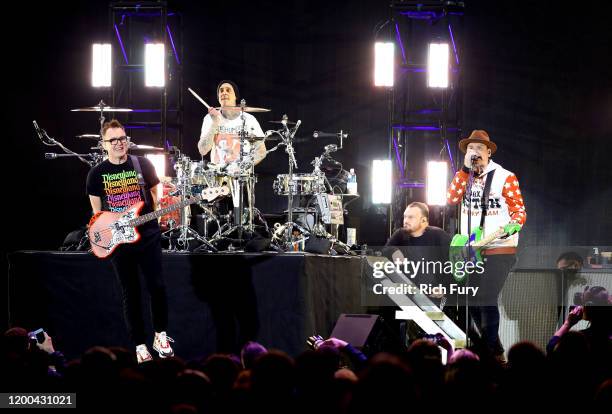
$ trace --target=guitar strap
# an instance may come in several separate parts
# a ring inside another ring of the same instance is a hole
[[[482,210],[480,224],[480,229],[484,229],[485,220],[488,208],[489,196],[490,189],[494,174],[496,170],[491,170],[487,175],[483,192],[481,200],[481,208]]]
[[[145,204],[152,205],[150,202],[150,193],[146,189],[146,185],[138,157],[134,155],[129,155],[132,162],[133,166],[137,173],[138,179],[138,183],[142,194],[144,198]]]

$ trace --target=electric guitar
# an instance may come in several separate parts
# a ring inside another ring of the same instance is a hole
[[[201,194],[183,201],[141,216],[139,215],[140,211],[144,205],[143,201],[138,202],[122,212],[109,212],[105,211],[96,213],[91,219],[88,226],[88,235],[90,242],[92,253],[99,258],[105,258],[111,255],[120,244],[137,242],[140,238],[140,235],[135,227],[162,216],[170,212],[201,201],[211,201],[219,197],[224,196],[229,194],[229,188],[225,186],[204,189]]]
[[[482,228],[478,227],[469,236],[461,234],[456,234],[451,241],[449,255],[449,259],[453,264],[453,276],[458,281],[462,281],[467,272],[463,271],[459,272],[455,263],[462,262],[470,262],[476,264],[483,263],[481,251],[492,242],[502,237],[507,234],[502,226],[491,234],[484,238]]]

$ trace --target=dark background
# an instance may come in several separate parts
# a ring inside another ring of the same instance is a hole
[[[462,137],[474,129],[486,129],[499,148],[494,160],[518,175],[529,215],[522,236],[522,246],[585,245],[612,245],[612,227],[609,210],[612,192],[609,156],[612,127],[611,34],[608,17],[600,2],[587,1],[571,6],[556,2],[504,2],[466,1],[466,14],[460,38],[464,78]],[[337,157],[348,168],[356,168],[362,198],[349,208],[357,224],[371,223],[369,164],[373,158],[387,158],[387,93],[372,86],[374,26],[388,17],[388,1],[321,1],[303,0],[284,2],[233,1],[229,2],[170,1],[170,5],[183,14],[184,80],[210,103],[215,101],[215,88],[220,79],[234,79],[249,104],[274,110],[258,117],[265,131],[273,126],[265,122],[286,115],[303,121],[298,136],[307,138],[314,130],[350,132],[350,138]],[[36,119],[43,128],[73,150],[87,152],[88,143],[74,138],[75,134],[96,132],[96,114],[70,113],[69,109],[96,104],[101,96],[90,85],[90,43],[106,38],[108,19],[108,2],[63,1],[29,5],[12,3],[7,13],[14,26],[5,26],[3,56],[5,97],[3,104],[8,120],[4,134],[4,229],[5,251],[58,248],[68,232],[87,223],[90,213],[84,185],[88,167],[74,159],[44,160],[43,153],[59,151],[43,146],[34,133],[31,120]],[[277,150],[259,166],[258,205],[263,212],[281,211],[285,200],[271,192],[273,177],[288,170],[285,153]],[[201,105],[186,92],[183,151],[194,158],[203,114]],[[312,141],[296,145],[301,172],[311,171],[310,161],[331,141]],[[381,231],[362,224],[357,236],[360,242],[378,243]]]

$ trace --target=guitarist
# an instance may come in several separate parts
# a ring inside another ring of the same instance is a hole
[[[168,319],[168,308],[165,284],[162,275],[162,253],[160,241],[161,237],[159,226],[155,219],[136,227],[142,238],[136,243],[119,245],[111,257],[111,262],[123,292],[123,305],[126,324],[132,340],[137,344],[136,354],[139,364],[153,359],[146,345],[145,325],[142,310],[141,289],[138,268],[140,267],[145,279],[147,289],[150,295],[155,336],[153,348],[163,358],[175,355],[169,343],[172,339],[166,335]],[[108,155],[108,159],[91,169],[88,175],[86,188],[94,214],[102,211],[121,212],[137,202],[145,201],[142,214],[152,212],[156,207],[158,178],[150,161],[146,158],[128,155],[129,139],[126,135],[124,127],[115,119],[103,125],[102,145]]]
[[[463,168],[456,173],[447,192],[447,202],[453,205],[461,202],[461,219],[460,230],[462,235],[470,235],[480,226],[485,237],[503,227],[505,236],[492,242],[481,251],[484,262],[484,274],[471,276],[468,283],[472,286],[480,286],[476,303],[484,306],[471,306],[469,312],[481,333],[482,338],[489,351],[502,360],[504,349],[500,343],[498,333],[500,316],[496,298],[503,287],[509,271],[516,261],[516,250],[518,242],[518,233],[526,221],[526,210],[517,177],[490,158],[498,149],[485,130],[474,130],[469,137],[459,142],[459,148],[465,155]]]

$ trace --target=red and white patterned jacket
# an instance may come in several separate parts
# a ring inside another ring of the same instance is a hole
[[[526,220],[526,211],[518,180],[515,174],[505,169],[500,165],[490,160],[483,173],[479,177],[475,177],[471,192],[472,207],[471,212],[471,231],[467,232],[468,204],[468,197],[466,197],[466,190],[469,172],[465,167],[456,173],[447,192],[447,203],[454,205],[461,201],[461,233],[466,235],[475,229],[480,225],[482,210],[480,205],[486,179],[488,173],[495,170],[489,193],[489,204],[484,226],[484,237],[511,222],[517,223],[523,226]],[[513,253],[518,243],[519,234],[516,233],[510,237],[493,241],[487,250],[487,254],[494,254]]]

